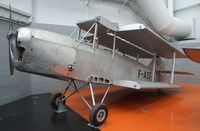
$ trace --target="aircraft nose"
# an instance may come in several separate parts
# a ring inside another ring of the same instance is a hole
[[[24,57],[25,50],[29,48],[30,48],[31,38],[32,38],[31,33],[31,32],[30,28],[22,27],[24,28],[19,28],[18,31],[17,39],[16,50],[16,54],[17,60],[18,62],[22,62]]]
[[[23,44],[27,44],[26,45],[31,42],[32,35],[31,30],[30,28],[22,27],[24,28],[19,28],[18,31],[18,42],[21,44],[19,45]]]

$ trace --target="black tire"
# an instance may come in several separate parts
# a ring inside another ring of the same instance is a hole
[[[107,118],[108,114],[108,109],[105,104],[101,103],[97,104],[91,109],[89,118],[92,125],[96,127],[103,125]]]
[[[55,110],[57,110],[59,105],[58,105],[61,100],[63,96],[62,93],[58,93],[60,92],[56,93],[52,95],[50,103],[51,103],[51,107]],[[63,104],[65,104],[65,101],[63,101]]]

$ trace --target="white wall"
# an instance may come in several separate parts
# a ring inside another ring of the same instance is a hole
[[[32,2],[33,0],[1,0],[0,3],[6,4],[7,6],[10,2],[13,7],[31,14],[34,13],[35,21],[37,23],[53,24],[64,25],[75,25],[78,21],[96,17],[97,16],[103,16],[109,19],[114,22],[118,22],[121,25],[129,24],[135,22],[137,22],[136,17],[133,12],[132,9],[131,10],[129,6],[124,6],[119,14],[119,12],[118,12],[122,4],[123,3],[111,1],[97,0],[91,0],[91,1],[88,7],[87,4],[88,0],[35,0],[33,8],[32,7]],[[35,9],[34,11],[32,10]]]
[[[88,0],[5,0],[1,0],[0,3],[2,3],[7,5],[11,3],[13,7],[31,14],[32,13],[34,13],[34,19],[36,23],[54,24],[63,25],[67,25],[71,26],[76,24],[76,22],[90,18],[93,18],[97,16],[103,16],[114,22],[118,22],[121,25],[130,24],[134,22],[142,22],[142,19],[138,20],[138,18],[129,6],[125,5],[121,10],[119,13],[119,10],[122,4],[123,0],[91,0],[91,1],[88,7],[87,4]],[[33,7],[35,8],[32,8],[32,4],[35,5]],[[162,0],[165,2],[166,4],[166,0]],[[31,3],[33,2],[31,1],[35,1],[36,2]],[[117,1],[121,1],[122,2],[117,2]]]
[[[31,14],[31,3],[32,5],[31,0],[0,0],[0,4],[1,3],[8,5],[11,4],[12,7],[16,7],[15,8],[28,13]]]
[[[114,22],[118,22],[122,25],[131,23],[136,20],[135,19],[134,15],[130,7],[126,6],[125,6],[119,14],[118,10],[120,9],[121,3],[107,1],[97,0],[92,0],[89,5],[90,6],[86,6],[87,2],[87,0],[37,0],[36,13],[36,22],[39,23],[57,24],[64,25],[75,25],[76,22],[90,18],[93,18],[97,16],[103,16],[110,19],[110,20]]]
[[[175,10],[183,8],[189,6],[199,3],[200,3],[200,0],[176,0],[174,1],[175,5]]]
[[[200,6],[199,6],[196,4],[200,4],[200,0],[175,0],[175,16],[176,16],[190,23],[191,24],[193,29],[192,30],[191,36],[196,38],[199,39],[200,39],[200,29],[199,31],[200,27]],[[196,22],[196,26],[193,26],[194,18]],[[196,5],[197,6],[190,6],[192,5]]]
[[[20,10],[24,11],[28,13],[32,13],[32,1],[36,1],[35,8],[35,17],[36,23],[54,24],[65,25],[69,25],[69,26],[73,25],[77,22],[84,19],[93,18],[97,16],[103,16],[111,20],[111,21],[118,22],[122,25],[129,24],[134,22],[138,22],[137,18],[130,7],[127,6],[123,7],[120,13],[118,12],[122,4],[122,3],[107,0],[91,0],[89,6],[86,6],[88,0],[1,0],[0,3],[6,4],[7,5],[11,2],[12,6]],[[179,17],[184,19],[192,24],[192,20],[195,16],[198,20],[200,16],[199,13],[199,8],[195,9],[191,8],[193,9],[184,10],[176,12],[175,11],[175,15]],[[174,0],[174,9],[177,10],[193,5],[200,3],[200,0]],[[166,3],[167,3],[167,0],[162,0]]]
[[[199,15],[200,11],[200,6],[198,7],[197,7],[181,11],[175,13],[176,16],[179,17],[184,20],[189,22],[192,26],[192,29],[193,31],[192,31],[191,36],[195,37],[199,39],[200,39],[200,29],[199,31],[200,27],[200,13]],[[197,25],[193,26],[193,22],[194,18],[196,22],[196,24]],[[192,32],[194,31],[195,30],[195,32]]]

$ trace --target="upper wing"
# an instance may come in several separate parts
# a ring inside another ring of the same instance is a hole
[[[153,53],[154,52],[156,52],[158,56],[160,56],[166,58],[172,58],[174,50],[176,53],[176,57],[179,58],[184,58],[185,56],[181,51],[176,48],[163,38],[159,35],[149,28],[141,24],[131,24],[133,25],[129,25],[124,28],[124,27],[119,28],[118,36],[127,40]]]
[[[118,86],[119,86],[135,89],[169,89],[176,88],[180,88],[181,86],[175,84],[171,84],[162,82],[156,82],[142,81],[138,81],[122,80],[114,80],[113,83],[113,85]]]
[[[98,38],[98,42],[101,46],[102,45],[111,49],[113,48],[113,36],[108,34],[116,34],[118,38],[122,38],[116,40],[116,48],[119,52],[135,57],[139,54],[140,59],[141,58],[152,58],[152,54],[156,52],[158,56],[160,56],[166,58],[172,58],[173,53],[175,50],[176,54],[177,59],[178,58],[182,58],[186,56],[183,53],[173,46],[167,41],[153,31],[149,28],[142,24],[134,24],[123,26],[118,26],[118,24],[114,23],[113,23],[102,17],[97,17],[97,18],[90,20],[78,23],[77,24],[80,28],[86,31],[88,31],[91,26],[95,23],[97,22],[98,24],[98,30],[97,34]],[[94,33],[94,29],[90,31],[90,33]],[[93,39],[93,37],[88,37],[88,39]],[[121,39],[127,40],[126,41],[126,42],[122,40]]]

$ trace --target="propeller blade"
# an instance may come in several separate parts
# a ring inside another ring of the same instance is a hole
[[[12,11],[11,4],[9,4],[9,31],[12,30],[14,30],[12,23]]]
[[[13,76],[14,74],[14,57],[12,44],[12,40],[10,39],[8,40],[9,44],[9,62],[10,72],[10,76]]]
[[[14,74],[14,67],[15,69],[14,62],[15,51],[16,43],[16,32],[14,30],[12,22],[12,11],[10,3],[9,6],[9,16],[10,14],[9,19],[9,30],[7,35],[9,50],[9,60],[10,74],[11,78]]]

